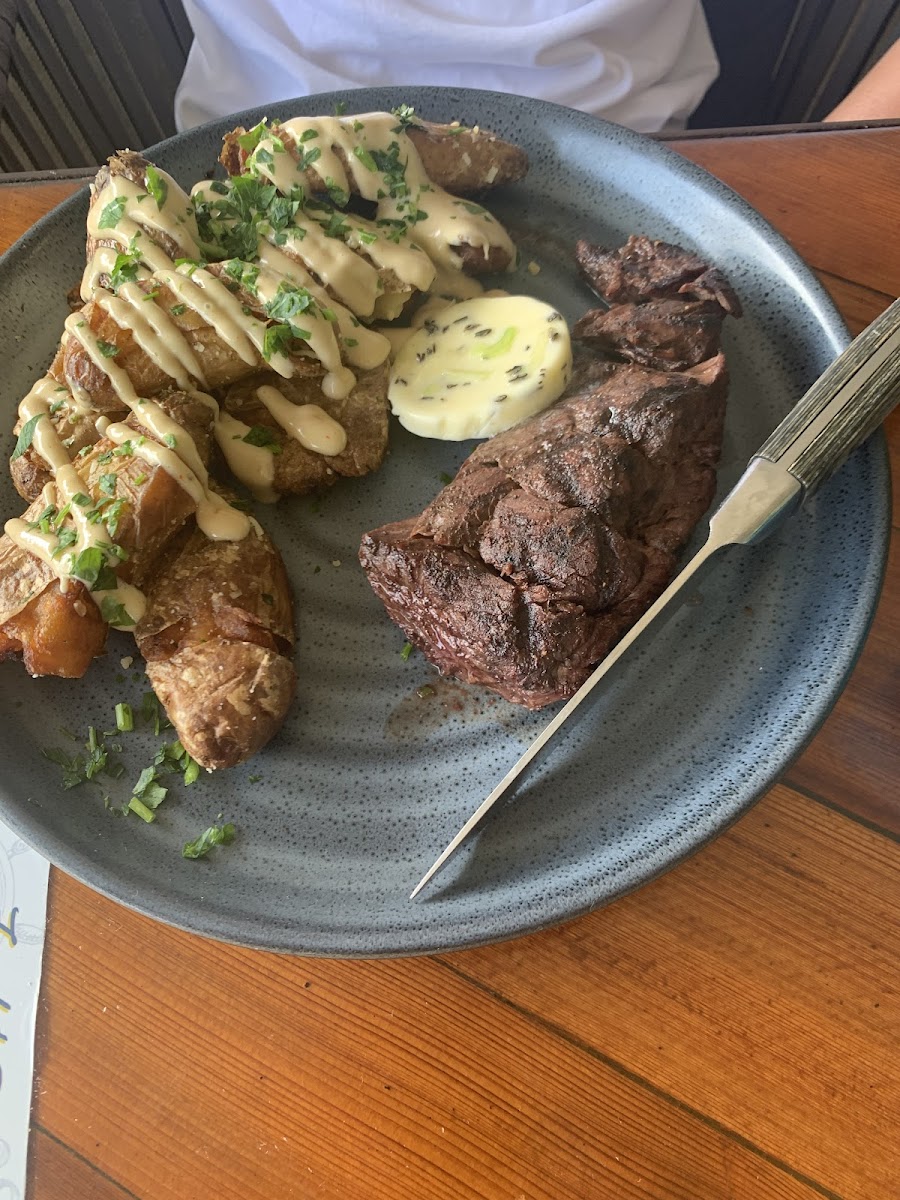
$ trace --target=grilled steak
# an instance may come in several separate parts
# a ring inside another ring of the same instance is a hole
[[[587,345],[614,353],[618,362],[589,357],[576,369],[571,393],[554,407],[480,445],[420,517],[388,524],[363,536],[359,559],[391,618],[443,673],[490,687],[511,701],[535,708],[569,696],[673,577],[677,555],[712,500],[723,426],[728,373],[717,343],[725,312],[740,309],[724,278],[680,248],[635,238],[615,254],[579,244],[580,263],[603,264],[594,274],[624,303],[586,315],[575,328]]]

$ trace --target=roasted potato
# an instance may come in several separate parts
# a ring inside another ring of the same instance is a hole
[[[179,214],[185,221],[172,223],[182,226],[178,237],[150,222],[140,223],[141,239],[148,239],[172,260],[182,257],[195,257],[198,253],[199,236],[196,223],[189,211],[190,199],[168,174],[162,172],[141,155],[129,150],[124,150],[109,158],[107,164],[101,167],[90,187],[91,209],[104,202],[106,186],[117,176],[127,180],[149,195],[163,184],[165,191],[156,193],[162,195],[167,203],[177,199],[186,211]],[[89,263],[98,248],[106,246],[117,252],[123,249],[122,238],[99,231],[95,234],[87,233],[86,256]],[[108,273],[102,273],[96,281],[102,286],[108,286]],[[155,173],[153,186],[148,185],[148,171]],[[136,248],[141,249],[138,241]]]
[[[86,587],[78,580],[68,580],[65,591],[52,567],[4,534],[0,539],[0,659],[20,654],[30,675],[83,676],[93,658],[104,650],[108,626]],[[107,509],[115,503],[115,542],[127,555],[116,573],[122,581],[144,588],[173,536],[196,509],[194,501],[169,472],[119,448],[116,444],[104,438],[77,463],[86,496]],[[209,406],[178,391],[158,398],[158,403],[192,435],[201,458],[209,458],[213,412]],[[48,507],[39,497],[24,515],[25,522],[36,523]],[[144,431],[133,415],[128,422],[139,436]],[[108,476],[115,475],[115,491],[109,492]]]
[[[338,400],[325,396],[321,389],[322,371],[283,380],[270,374],[255,376],[232,386],[223,395],[223,410],[249,426],[270,429],[273,443],[278,447],[273,460],[274,474],[272,488],[278,494],[302,494],[334,485],[341,477],[365,475],[377,469],[383,461],[388,442],[389,403],[387,398],[388,366],[360,373],[356,385],[346,399]],[[263,384],[273,384],[288,400],[297,405],[314,404],[320,407],[343,427],[347,436],[346,448],[339,454],[328,457],[312,452],[284,432],[257,397],[255,390]]]
[[[294,693],[297,678],[290,657],[294,639],[291,593],[282,559],[268,537],[257,525],[242,542],[210,541],[196,529],[185,534],[155,578],[147,594],[147,611],[136,630],[137,644],[146,661],[147,674],[184,747],[206,769],[234,766],[255,754],[280,729]]]
[[[376,197],[398,199],[401,205],[413,202],[405,221],[396,222],[397,211],[381,214],[386,221],[403,224],[414,240],[427,249],[429,241],[445,266],[454,266],[474,275],[507,271],[514,261],[515,250],[504,228],[480,207],[447,193],[453,180],[452,192],[468,193],[521,178],[527,170],[527,158],[521,150],[479,129],[409,122],[406,116],[392,133],[391,154],[383,150],[385,161],[376,166],[374,158],[380,151],[360,140],[353,150],[367,168],[361,172],[367,186],[360,185],[359,166],[345,144],[335,141],[330,147],[338,161],[332,170],[346,177],[337,181],[322,177],[313,166],[301,170],[310,151],[303,145],[306,130],[297,138],[297,126],[305,120],[301,116],[284,123],[270,122],[263,133],[272,136],[297,163],[298,172],[291,181],[300,184],[311,194],[328,192],[339,207],[347,202],[336,193],[345,188],[362,193],[370,202],[376,199],[375,181],[379,179]],[[226,135],[220,160],[232,176],[248,171],[279,183],[275,165],[262,165],[243,126]],[[482,227],[469,229],[440,220],[429,230],[427,210],[439,205],[460,206],[468,213],[457,214]],[[423,152],[422,166],[430,183],[430,196],[405,186],[407,165],[417,149]],[[316,141],[315,153],[320,156],[325,138]],[[413,143],[402,146],[398,139],[408,135]],[[354,137],[365,138],[353,125]],[[421,206],[423,210],[418,218],[411,215]],[[345,118],[344,131],[352,118]]]
[[[519,181],[528,171],[528,159],[524,150],[477,126],[470,128],[454,124],[440,124],[417,119],[404,130],[413,142],[430,179],[454,194],[465,195]],[[243,127],[238,127],[224,136],[220,161],[230,175],[242,174],[248,154],[238,140],[248,131]],[[321,180],[312,170],[306,173],[306,184],[311,192],[322,190]],[[273,122],[271,127],[278,129],[277,123]]]

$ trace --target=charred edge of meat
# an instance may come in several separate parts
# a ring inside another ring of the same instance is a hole
[[[493,689],[509,700],[535,708],[569,696],[670,581],[678,555],[715,493],[715,465],[721,449],[728,371],[718,346],[725,306],[708,298],[682,299],[678,295],[690,275],[694,284],[713,274],[697,257],[667,244],[632,238],[627,247],[606,257],[620,274],[638,264],[638,282],[615,284],[649,296],[644,302],[629,298],[607,313],[587,313],[575,329],[582,337],[577,389],[553,408],[481,444],[421,516],[382,527],[364,536],[359,557],[389,615],[440,671]],[[631,360],[621,365],[586,357],[586,350],[601,347]],[[719,276],[718,291],[727,298],[728,284]],[[653,295],[674,288],[677,295]]]
[[[582,239],[576,244],[575,256],[579,269],[591,287],[602,297],[611,303],[645,303],[652,300],[674,299],[681,296],[688,300],[707,300],[715,302],[728,314],[738,317],[742,312],[739,300],[725,277],[716,269],[710,267],[695,254],[680,247],[663,241],[654,241],[644,236],[631,236],[625,246],[612,251]]]

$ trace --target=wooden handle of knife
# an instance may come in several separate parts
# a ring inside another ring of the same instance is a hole
[[[850,453],[878,427],[900,399],[900,300],[897,300],[858,336],[815,383],[767,440],[757,454],[784,467],[802,483],[808,495],[838,468]]]

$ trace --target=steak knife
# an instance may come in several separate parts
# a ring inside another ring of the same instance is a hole
[[[742,476],[711,518],[706,542],[638,621],[627,632],[468,819],[413,890],[409,899],[415,898],[493,808],[543,752],[551,740],[643,633],[683,598],[685,585],[702,573],[721,550],[734,544],[756,544],[793,513],[884,420],[900,399],[900,300],[896,300],[883,314],[868,326],[814,383],[750,461]]]

